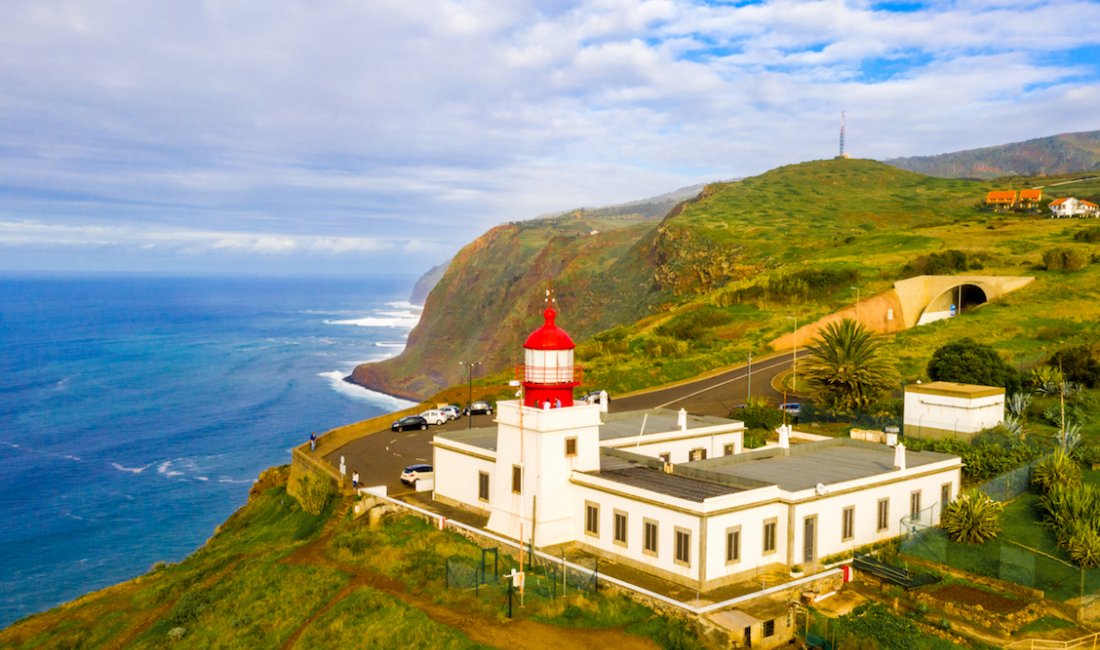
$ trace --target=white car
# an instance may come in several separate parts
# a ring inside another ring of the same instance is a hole
[[[430,409],[418,414],[422,417],[430,424],[435,425],[440,425],[448,421],[447,415],[439,409]]]
[[[454,420],[458,419],[461,415],[461,410],[457,406],[448,404],[438,409],[446,416],[448,420]]]
[[[434,479],[433,466],[425,464],[415,464],[404,468],[400,478],[401,482],[406,485],[415,486],[417,481],[421,479]]]

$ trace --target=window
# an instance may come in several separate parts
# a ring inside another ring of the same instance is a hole
[[[565,439],[565,455],[568,457],[576,456],[577,452],[577,437],[570,437]]]
[[[690,566],[691,550],[690,548],[691,538],[690,530],[677,527],[675,530],[675,559],[676,563]]]
[[[889,526],[889,498],[879,499],[877,505],[877,530],[880,531],[886,530]]]
[[[843,509],[842,514],[842,541],[848,541],[854,539],[854,506],[850,506]]]
[[[740,559],[741,531],[740,525],[726,529],[726,564],[737,563]]]
[[[487,501],[489,500],[489,474],[486,472],[479,472],[478,477],[478,497],[480,500]]]
[[[618,545],[627,546],[627,525],[628,521],[626,512],[615,510],[613,514],[614,529],[613,532],[613,541]]]
[[[734,455],[735,445],[733,444],[725,444],[723,448],[723,455],[727,456]]]
[[[776,532],[777,526],[776,519],[773,518],[764,522],[763,533],[763,553],[772,553],[776,551]]]
[[[643,552],[649,555],[657,555],[658,549],[658,525],[656,521],[645,519],[643,521]]]
[[[940,511],[941,517],[944,512],[947,505],[951,501],[952,483],[946,483],[941,486],[941,492]]]
[[[512,492],[518,494],[522,493],[522,467],[518,465],[513,465],[512,472]]]
[[[585,532],[590,535],[599,537],[599,505],[590,502],[586,502],[585,506],[586,510],[585,523]]]
[[[915,519],[919,518],[921,507],[921,491],[918,490],[911,493],[910,498],[910,518]]]
[[[702,460],[706,458],[706,450],[703,448],[695,448],[690,451],[689,456],[689,461],[695,461]]]
[[[762,637],[769,637],[774,636],[775,632],[775,619],[764,621],[762,628]]]

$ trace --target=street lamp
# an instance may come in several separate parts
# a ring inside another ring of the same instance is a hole
[[[798,329],[797,324],[797,316],[789,316],[788,319],[792,319],[794,321],[792,337],[793,335],[792,366],[792,391],[797,392],[797,354],[798,344],[797,333]]]
[[[855,319],[858,323],[859,319],[860,295],[860,286],[851,286],[850,289],[855,289],[857,296],[855,307]]]
[[[751,400],[751,382],[752,360],[752,354],[751,349],[748,354],[748,370],[747,385],[747,389],[746,404]]]
[[[481,365],[479,361],[470,362],[466,361],[460,361],[458,365],[467,367],[468,375],[468,396],[467,407],[468,429],[472,429],[472,420],[473,416],[472,409],[472,375],[474,367]]]

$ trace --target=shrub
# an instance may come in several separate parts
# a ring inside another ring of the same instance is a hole
[[[1069,553],[1070,557],[1081,566],[1086,568],[1100,566],[1100,489],[1091,484],[1084,484],[1076,487],[1059,484],[1052,487],[1048,493],[1040,498],[1039,504],[1048,525],[1056,537],[1058,545]]]
[[[298,501],[304,511],[314,515],[320,515],[326,508],[336,492],[335,486],[331,479],[316,472],[306,471],[299,478]]]
[[[1088,346],[1080,345],[1057,350],[1045,363],[1052,368],[1059,368],[1065,380],[1081,384],[1088,388],[1095,388],[1100,385],[1100,362],[1093,355]]]
[[[782,412],[762,397],[750,398],[744,408],[737,409],[731,414],[731,418],[740,419],[745,423],[746,429],[761,429],[767,431],[773,431],[782,421]]]
[[[933,354],[926,369],[932,380],[1006,387],[1007,392],[1012,393],[1018,390],[1020,383],[1019,375],[1016,369],[1003,360],[993,348],[969,338],[963,338],[938,348]]]
[[[682,340],[696,340],[702,337],[706,330],[731,322],[733,316],[728,312],[713,306],[705,305],[698,308],[678,315],[656,328],[656,334]]]
[[[985,494],[969,489],[947,505],[941,518],[941,526],[951,539],[957,542],[976,544],[995,538],[999,534],[1001,526],[1000,517],[1004,505],[994,501]]]
[[[1074,234],[1074,241],[1081,241],[1089,243],[1095,243],[1100,242],[1100,227],[1089,227]]]
[[[939,253],[933,253],[915,258],[908,263],[902,270],[902,277],[912,277],[922,275],[947,275],[971,269],[979,269],[983,267],[981,261],[972,257],[968,258],[966,253],[956,250],[949,250]]]
[[[1066,542],[1065,548],[1073,560],[1080,566],[1084,568],[1092,568],[1100,566],[1100,533],[1095,526],[1089,525],[1079,521],[1073,528]]]
[[[1080,270],[1090,263],[1091,258],[1087,250],[1081,248],[1063,247],[1050,248],[1043,252],[1042,259],[1044,268],[1049,271],[1056,270],[1064,270],[1071,271]]]
[[[1059,449],[1042,460],[1036,465],[1033,471],[1031,480],[1032,484],[1038,488],[1041,494],[1047,494],[1055,485],[1075,486],[1081,483],[1081,470],[1077,462],[1063,451]]]
[[[748,429],[744,435],[744,448],[753,449],[763,447],[766,443],[768,434],[768,430],[760,429]]]

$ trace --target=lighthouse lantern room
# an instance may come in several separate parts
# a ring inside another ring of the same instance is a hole
[[[544,312],[544,324],[531,333],[524,345],[525,361],[523,368],[524,405],[539,408],[548,405],[552,407],[573,406],[573,389],[580,384],[576,379],[573,359],[575,345],[568,333],[555,324],[556,312],[552,307],[548,307]]]

